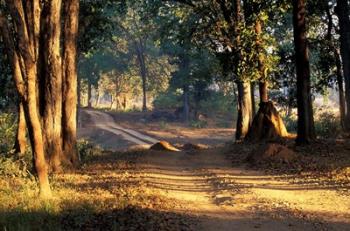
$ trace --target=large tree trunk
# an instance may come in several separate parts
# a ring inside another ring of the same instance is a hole
[[[237,81],[238,97],[238,101],[237,105],[238,111],[238,115],[236,129],[236,141],[243,140],[248,132],[250,126],[253,118],[252,111],[251,91],[250,82],[247,82]]]
[[[350,20],[349,16],[350,12],[348,0],[337,0],[336,12],[338,16],[339,20],[340,33],[341,53],[343,66],[343,70],[345,83],[345,89],[346,109],[346,113],[344,122],[346,130],[350,132]]]
[[[43,198],[51,197],[51,190],[49,185],[48,174],[48,167],[45,156],[45,145],[38,108],[38,104],[37,100],[38,98],[36,94],[37,90],[36,81],[36,71],[35,64],[29,60],[25,60],[26,65],[27,77],[27,88],[28,100],[25,106],[27,116],[29,137],[30,137],[31,143],[34,159],[34,164],[36,172],[38,177],[40,189],[40,193]]]
[[[233,59],[236,60],[234,64],[236,78],[238,78],[237,82],[236,80],[238,93],[237,112],[238,112],[236,130],[236,141],[243,140],[248,132],[250,126],[253,118],[252,110],[251,87],[250,82],[245,82],[239,79],[242,76],[239,76],[238,67],[239,63],[241,62],[240,51],[236,50],[234,54],[236,57]],[[238,24],[242,22],[241,7],[241,0],[234,0],[234,7],[235,11],[234,16],[234,32],[236,39],[237,46],[239,47],[240,43],[240,30]]]
[[[297,140],[296,140],[298,144],[305,144],[309,143],[316,138],[314,126],[313,112],[311,95],[310,78],[310,68],[308,51],[308,47],[306,35],[306,23],[305,18],[306,14],[305,5],[305,0],[293,0],[293,17],[294,37],[294,41],[296,57],[297,83],[297,93],[298,115],[298,129]]]
[[[18,124],[16,137],[15,144],[14,149],[15,147],[15,152],[20,154],[22,155],[25,153],[26,149],[27,142],[26,133],[27,128],[26,125],[25,115],[23,106],[23,102],[19,102],[18,111]]]
[[[29,136],[31,143],[33,155],[34,166],[37,173],[39,184],[41,197],[51,197],[51,191],[48,178],[48,168],[45,157],[44,150],[44,145],[38,104],[37,71],[38,50],[40,25],[40,1],[28,1],[25,6],[22,1],[11,1],[7,2],[16,30],[10,30],[8,27],[7,17],[0,14],[0,27],[3,37],[8,49],[8,55],[13,66],[13,76],[20,99],[23,103]],[[15,40],[12,31],[16,33],[18,40]]]
[[[260,103],[268,102],[268,83],[266,82],[265,69],[264,59],[263,55],[261,55],[262,46],[261,37],[260,39],[262,32],[262,25],[260,19],[257,19],[255,23],[255,30],[257,38],[256,45],[257,43],[258,61],[258,67],[260,76],[259,83],[259,89]]]
[[[73,166],[77,166],[79,161],[78,154],[76,147],[76,143],[77,133],[76,129],[77,125],[77,64],[76,60],[77,54],[77,43],[78,29],[79,7],[79,0],[67,0],[64,4],[65,21],[64,28],[64,45],[63,68],[63,102],[62,125],[63,153],[63,157],[64,165]]]
[[[69,45],[75,46],[75,43],[70,43],[70,32],[74,33],[74,27],[71,16],[77,17],[78,10],[73,3],[78,4],[75,0],[71,2],[67,1],[68,6],[65,16],[70,16],[65,22],[65,30],[66,28],[65,38],[67,42],[62,50],[61,43],[62,40],[61,35],[61,0],[42,1],[36,0],[30,1],[7,1],[6,4],[11,15],[11,23],[7,22],[10,17],[0,14],[0,27],[3,37],[8,49],[8,54],[11,60],[13,67],[13,76],[18,94],[23,106],[26,121],[33,155],[34,166],[37,173],[40,189],[41,196],[46,197],[51,195],[48,177],[48,159],[53,170],[59,170],[61,167],[62,151],[62,122],[61,118],[66,116],[66,112],[62,108],[62,77],[64,72],[65,97],[67,95],[72,96],[76,101],[76,96],[69,94],[76,94],[76,83],[73,79],[76,77],[75,62],[75,48]],[[64,50],[65,56],[64,71],[62,71],[62,52]],[[68,130],[70,125],[74,126],[75,115],[73,123],[68,122],[64,123]],[[67,110],[70,114],[72,108],[68,106]],[[68,101],[63,106],[71,105]]]
[[[259,91],[260,101],[261,103],[265,103],[269,101],[268,94],[268,83],[265,81],[260,81],[259,84]]]
[[[45,101],[40,103],[40,109],[43,113],[42,121],[43,123],[43,131],[45,146],[45,152],[49,157],[49,162],[50,166],[55,173],[62,170],[61,165],[62,143],[61,134],[62,136],[62,69],[61,46],[60,42],[61,34],[57,28],[60,28],[61,20],[61,10],[62,6],[60,0],[53,0],[44,4],[43,13],[44,16],[42,20],[47,23],[43,23],[42,40],[40,41],[46,44],[42,44],[43,48],[43,57],[42,64],[44,68],[44,74],[40,77],[43,79],[39,83],[44,96],[42,99]]]

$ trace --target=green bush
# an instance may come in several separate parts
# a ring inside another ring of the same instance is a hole
[[[190,121],[190,127],[195,128],[203,128],[207,127],[208,124],[207,121],[197,120],[192,120],[194,121]]]
[[[200,107],[202,112],[209,114],[216,113],[224,113],[224,114],[228,113],[236,115],[236,106],[233,100],[233,97],[226,96],[221,92],[216,92],[212,91],[210,95],[207,99],[200,102]]]
[[[282,119],[285,124],[287,131],[291,133],[296,133],[297,131],[297,118],[293,116],[286,116],[283,118]]]
[[[0,158],[0,176],[13,177],[31,177],[32,175],[30,172],[31,168],[32,170],[32,165],[30,161],[28,162],[24,157],[18,158],[13,154],[11,157],[9,157],[5,155],[1,155]]]
[[[327,138],[333,138],[337,136],[338,136],[341,131],[340,120],[340,118],[333,113],[328,111],[324,111],[319,113],[315,121],[315,128],[316,134],[322,137]]]
[[[90,160],[95,157],[101,155],[103,151],[100,147],[87,140],[81,139],[83,140],[78,140],[77,145],[79,155],[82,162],[84,162]]]
[[[13,114],[9,113],[4,113],[0,114],[0,153],[5,154],[9,152],[13,149],[16,132],[17,125],[16,124],[16,118]]]
[[[168,91],[157,96],[153,102],[153,104],[154,108],[159,109],[171,109],[176,108],[182,106],[181,95],[180,93],[171,91]]]

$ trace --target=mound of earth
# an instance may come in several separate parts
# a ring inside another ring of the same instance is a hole
[[[294,151],[283,145],[274,143],[266,143],[268,144],[263,144],[258,146],[257,148],[253,150],[247,158],[247,161],[252,164],[259,164],[269,162],[276,162],[291,163],[295,160],[297,159],[297,155]]]
[[[287,130],[278,112],[273,103],[274,102],[268,101],[270,102],[264,102],[260,103],[259,110],[254,118],[251,126],[245,139],[248,141],[274,140],[278,140],[284,137],[289,136]]]
[[[173,151],[177,152],[181,151],[169,143],[165,141],[160,141],[156,143],[150,147],[151,150],[164,151]]]

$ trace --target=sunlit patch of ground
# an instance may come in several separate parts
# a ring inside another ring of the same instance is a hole
[[[0,177],[0,230],[7,230],[163,230],[170,226],[168,230],[193,230],[195,217],[189,215],[171,212],[182,205],[174,200],[169,201],[159,190],[146,188],[143,182],[140,171],[134,164],[136,157],[134,153],[124,154],[108,152],[102,152],[96,157],[90,160],[76,172],[56,175],[51,178],[51,184],[55,196],[49,201],[40,201],[37,197],[38,193],[35,181],[27,178],[13,177],[14,178]]]
[[[350,195],[341,194],[342,190],[350,188],[340,185],[329,187],[307,183],[301,184],[291,181],[298,178],[293,175],[286,175],[264,174],[258,171],[248,170],[242,167],[232,167],[223,154],[225,150],[213,149],[192,153],[163,153],[151,152],[143,156],[139,161],[145,173],[144,177],[149,187],[163,191],[167,197],[182,201],[187,206],[185,211],[199,216],[201,230],[232,230],[234,226],[236,230],[348,230],[350,226]]]

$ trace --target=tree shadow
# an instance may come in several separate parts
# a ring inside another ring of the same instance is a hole
[[[312,230],[349,230],[350,223],[342,222],[327,222],[301,216],[300,214],[292,214],[282,210],[270,211],[261,210],[257,212],[256,216],[244,213],[238,214],[228,217],[226,213],[219,214],[216,212],[212,215],[207,211],[203,211],[203,215],[190,215],[185,213],[177,212],[159,211],[151,209],[136,207],[127,207],[120,209],[113,209],[100,212],[81,204],[74,204],[69,208],[65,209],[62,213],[57,214],[53,212],[43,211],[23,211],[19,210],[5,211],[0,211],[0,228],[3,230],[43,230],[47,231],[66,230],[127,231],[131,230],[144,231],[176,231],[181,230],[185,231],[192,230],[260,230],[301,230],[305,231]]]

